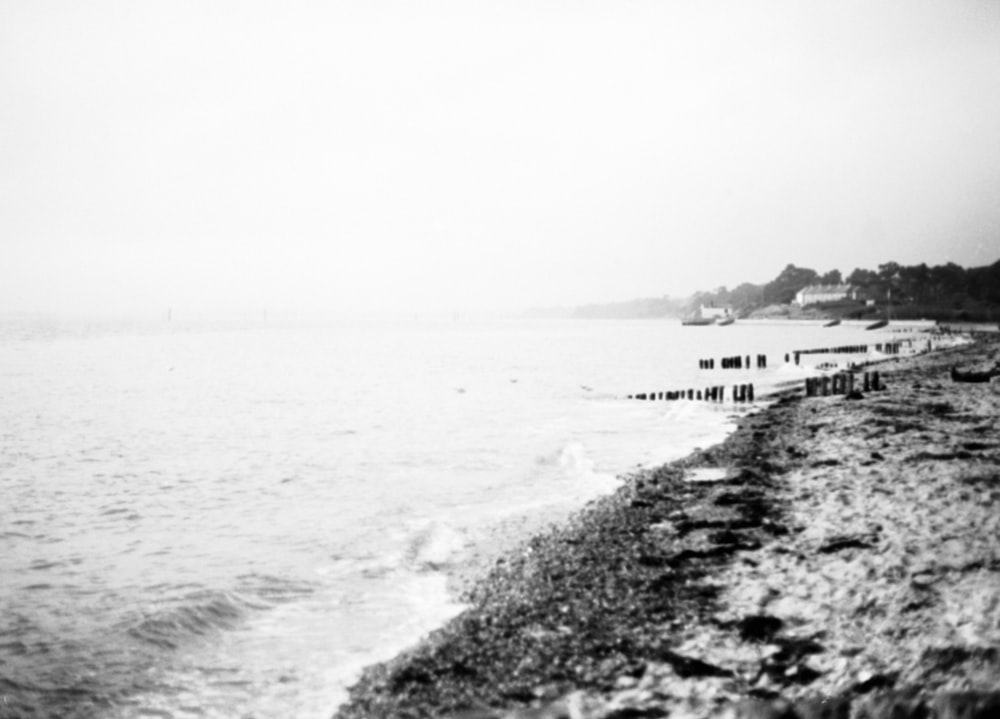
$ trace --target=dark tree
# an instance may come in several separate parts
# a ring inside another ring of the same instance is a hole
[[[860,268],[856,268],[847,278],[847,283],[863,288],[875,285],[879,282],[879,278],[877,274],[870,270]]]
[[[814,270],[806,268],[799,268],[790,263],[776,278],[765,286],[764,290],[765,302],[770,303],[788,304],[793,300],[797,292],[808,285],[817,284],[819,280],[819,276]]]
[[[820,281],[821,284],[830,285],[838,285],[843,284],[842,276],[840,271],[836,269],[833,269],[821,276]]]

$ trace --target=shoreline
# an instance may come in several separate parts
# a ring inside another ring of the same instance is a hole
[[[470,609],[391,661],[367,668],[335,716],[342,718],[403,716],[527,717],[704,716],[760,705],[758,716],[812,716],[808,697],[827,697],[825,706],[860,707],[895,702],[918,708],[936,702],[1000,701],[1000,687],[1000,480],[1000,444],[989,441],[1000,432],[1000,384],[951,384],[948,369],[996,360],[996,340],[883,363],[881,371],[888,389],[852,402],[840,396],[802,399],[798,388],[778,392],[772,405],[738,418],[736,430],[722,443],[660,467],[627,474],[622,487],[504,556],[469,591]]]

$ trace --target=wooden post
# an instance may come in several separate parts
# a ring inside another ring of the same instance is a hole
[[[821,379],[821,390],[822,396],[827,396],[831,393],[829,392],[830,386],[830,378],[825,375]]]

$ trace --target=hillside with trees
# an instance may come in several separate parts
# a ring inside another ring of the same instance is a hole
[[[666,296],[615,303],[584,305],[562,314],[582,318],[624,318],[679,317],[693,312],[701,306],[730,307],[739,317],[790,315],[796,292],[807,286],[848,284],[857,289],[858,298],[810,306],[809,313],[818,316],[860,318],[877,314],[882,317],[890,304],[893,317],[899,319],[923,318],[944,321],[969,321],[990,322],[1000,320],[1000,259],[991,265],[966,269],[953,263],[930,267],[924,263],[908,266],[891,261],[880,265],[875,270],[856,268],[845,277],[836,268],[823,273],[789,264],[772,280],[763,284],[743,283],[732,289],[721,287],[714,290],[697,292],[684,300]]]

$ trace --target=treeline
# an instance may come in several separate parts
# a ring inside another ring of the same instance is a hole
[[[848,282],[872,293],[874,299],[924,304],[939,304],[958,309],[979,303],[1000,304],[1000,260],[992,265],[965,269],[953,263],[929,267],[925,264],[905,266],[892,262],[880,265],[877,272],[857,268],[847,279]]]
[[[732,289],[720,287],[712,291],[698,292],[684,300],[667,296],[601,304],[590,304],[573,308],[530,309],[528,314],[536,317],[625,318],[679,317],[691,314],[702,306],[730,307],[740,317],[770,305],[788,305],[803,287],[820,284],[831,285],[848,284],[857,288],[860,302],[841,303],[839,314],[846,316],[863,314],[851,308],[870,301],[881,306],[891,301],[895,317],[923,317],[935,319],[959,319],[992,320],[1000,318],[1000,259],[991,265],[966,269],[953,263],[931,266],[924,263],[908,266],[893,262],[882,264],[875,270],[856,268],[845,278],[837,268],[823,273],[789,264],[772,280],[763,284],[743,283]]]
[[[693,310],[701,305],[730,306],[738,313],[745,314],[767,305],[791,303],[799,290],[806,286],[822,284],[828,285],[847,284],[857,288],[860,300],[884,304],[890,302],[901,308],[909,304],[923,311],[926,316],[943,318],[979,315],[1000,306],[1000,260],[991,265],[966,269],[953,263],[930,267],[924,263],[910,266],[889,262],[879,265],[877,270],[858,268],[845,277],[837,269],[821,274],[810,268],[801,268],[789,263],[771,282],[760,285],[745,283],[731,290],[721,287],[714,291],[695,293],[687,303],[688,310]]]

